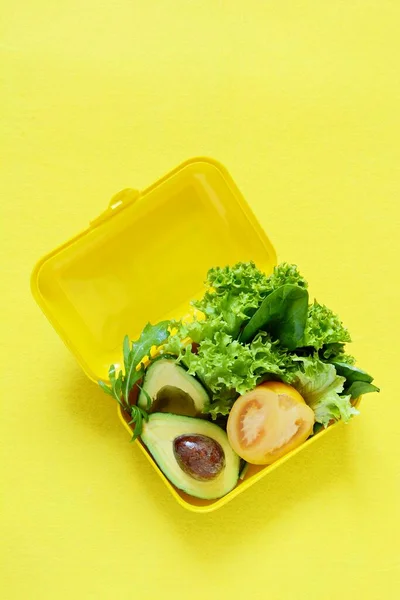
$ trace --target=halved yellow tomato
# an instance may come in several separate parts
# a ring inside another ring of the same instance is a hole
[[[280,382],[264,382],[251,391],[239,397],[234,404],[229,415],[227,427],[227,432],[230,444],[237,454],[246,461],[253,464],[270,464],[305,441],[312,432],[314,424],[314,412],[305,402],[301,395],[292,387]]]

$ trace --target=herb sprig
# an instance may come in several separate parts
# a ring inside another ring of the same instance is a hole
[[[134,424],[132,441],[136,439],[142,432],[143,422],[148,420],[148,414],[144,409],[136,405],[131,405],[129,399],[131,390],[142,378],[144,374],[144,366],[143,361],[150,356],[151,348],[160,345],[169,337],[170,321],[162,321],[155,325],[147,324],[143,330],[138,340],[131,342],[128,335],[125,336],[123,343],[123,356],[124,368],[117,371],[115,364],[110,366],[108,374],[110,385],[102,381],[97,382],[104,392],[115,399],[124,411],[126,411],[132,418],[129,424]],[[145,393],[147,400],[147,409],[151,407],[151,398]]]

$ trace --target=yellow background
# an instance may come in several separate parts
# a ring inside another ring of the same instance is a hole
[[[2,13],[1,236],[2,281],[1,397],[3,594],[5,600],[172,598],[371,599],[395,599],[400,585],[399,460],[399,305],[400,89],[400,4],[395,0],[166,1],[72,2],[62,3],[40,0],[11,3]],[[224,508],[208,515],[188,514],[175,503],[136,447],[130,445],[111,401],[87,380],[30,297],[28,276],[37,258],[81,229],[106,206],[110,197],[125,186],[143,188],[188,157],[204,154],[224,162],[276,246],[280,259],[298,262],[316,297],[337,310],[354,335],[353,349],[362,366],[373,373],[383,392],[365,397],[361,415],[348,426],[339,427]]]

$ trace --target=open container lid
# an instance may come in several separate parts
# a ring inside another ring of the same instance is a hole
[[[187,315],[190,301],[203,293],[206,274],[210,267],[252,260],[268,274],[276,263],[275,251],[226,169],[216,161],[204,158],[197,158],[185,162],[142,192],[128,189],[116,195],[106,210],[84,231],[41,259],[33,271],[31,283],[33,295],[43,311],[89,377],[94,380],[107,379],[109,364],[122,362],[122,340],[127,333],[133,340],[138,336],[146,323]]]

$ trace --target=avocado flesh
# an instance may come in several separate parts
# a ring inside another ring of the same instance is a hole
[[[203,419],[167,413],[154,413],[149,416],[148,422],[144,423],[141,438],[144,444],[165,476],[178,488],[192,496],[204,499],[216,499],[225,495],[235,487],[238,481],[240,460],[229,444],[226,433],[218,426]],[[197,435],[206,436],[216,441],[224,451],[224,466],[219,474],[211,480],[203,481],[196,479],[182,469],[177,460],[174,453],[174,440],[180,436]]]
[[[174,359],[162,358],[153,362],[146,371],[141,392],[138,399],[138,405],[149,412],[162,412],[190,416],[197,416],[201,414],[204,408],[209,401],[207,393],[200,383],[183,368],[176,363]],[[149,409],[148,405],[148,400],[146,393],[151,399],[151,405]]]
[[[161,388],[158,392],[152,404],[151,409],[152,412],[159,412],[177,414],[191,416],[195,416],[198,414],[192,398],[189,394],[174,386],[167,385]]]

